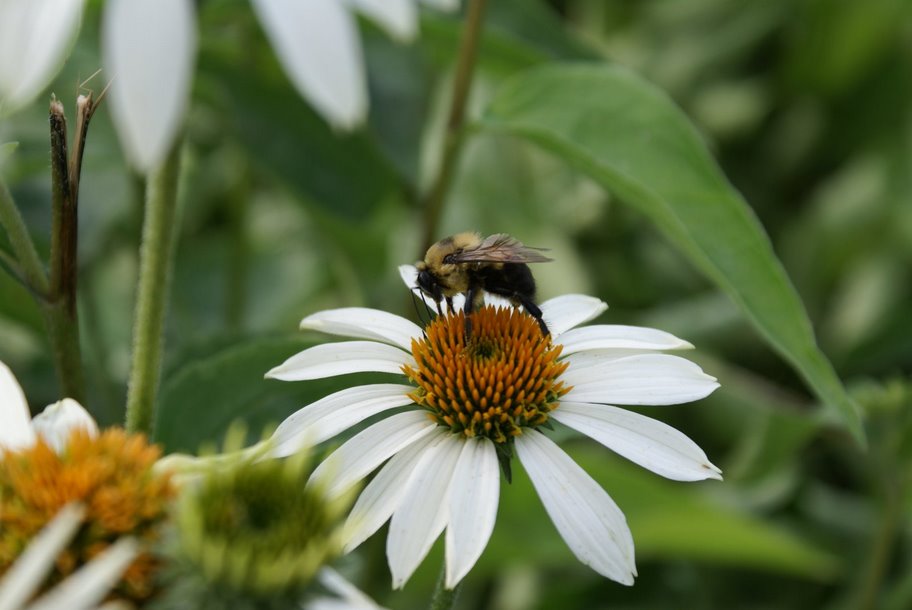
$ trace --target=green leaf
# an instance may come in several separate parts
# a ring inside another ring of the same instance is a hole
[[[626,516],[635,542],[637,562],[684,560],[722,566],[733,566],[783,574],[824,582],[833,580],[843,569],[839,558],[799,532],[793,531],[704,492],[718,492],[723,483],[712,481],[689,483],[669,481],[611,454],[604,448],[586,440],[565,444],[574,460],[607,490]],[[505,564],[521,562],[538,566],[564,566],[573,561],[569,551],[552,526],[524,470],[515,462],[513,485],[502,485],[499,518],[490,544],[479,562],[480,570],[496,572]]]
[[[481,124],[488,129],[527,138],[569,162],[651,218],[690,259],[734,300],[764,337],[799,372],[836,417],[862,444],[864,440],[859,413],[824,354],[819,350],[805,309],[772,249],[769,239],[744,199],[725,178],[689,120],[662,91],[627,70],[613,66],[590,64],[563,64],[534,68],[509,81],[498,93]]]
[[[274,66],[243,69],[214,54],[202,57],[201,68],[202,91],[216,104],[220,106],[229,127],[259,167],[283,180],[295,193],[329,213],[351,221],[360,220],[396,188],[395,174],[369,137],[362,131],[350,134],[334,132],[297,93]]]
[[[0,144],[0,168],[4,164],[15,151],[18,148],[19,144],[17,141],[5,142],[7,143]]]
[[[240,420],[245,423],[253,440],[258,439],[266,428],[276,425],[294,411],[337,390],[372,380],[378,375],[356,375],[298,383],[264,379],[265,373],[294,354],[315,344],[302,338],[280,337],[245,341],[217,348],[210,354],[194,358],[179,368],[163,383],[154,431],[154,440],[164,446],[166,452],[196,452],[206,443],[219,444],[232,421]]]

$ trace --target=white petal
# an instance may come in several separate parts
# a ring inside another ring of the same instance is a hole
[[[438,444],[447,433],[440,428],[440,432],[431,433],[415,442],[392,457],[363,490],[351,511],[345,525],[344,553],[350,552],[378,530],[391,516],[398,507],[407,490],[413,473],[425,449],[431,444]]]
[[[0,361],[0,449],[15,450],[32,446],[35,441],[35,434],[30,422],[30,412],[23,391],[11,371],[4,363]]]
[[[704,398],[720,386],[714,378],[704,373],[698,365],[683,358],[664,354],[646,354],[607,360],[603,365],[574,368],[572,362],[560,379],[574,387],[563,397],[566,401],[628,405],[666,405],[684,403]]]
[[[465,441],[449,434],[442,436],[440,442],[425,449],[413,474],[405,496],[392,516],[387,541],[387,556],[393,580],[393,588],[401,588],[424,558],[446,525],[448,518],[447,499],[455,467]]]
[[[133,538],[122,538],[74,573],[47,594],[32,604],[28,610],[81,610],[93,607],[106,596],[117,583],[124,572],[139,552],[139,544]]]
[[[127,157],[138,170],[147,173],[162,163],[175,141],[188,101],[196,48],[196,22],[193,0],[109,0],[106,4],[103,28],[103,61],[107,76],[111,81],[109,93],[112,116]]]
[[[455,470],[449,496],[449,522],[446,532],[446,587],[452,589],[462,580],[475,564],[486,546],[494,529],[499,499],[500,473],[495,447],[489,439],[480,438],[466,440]]]
[[[607,304],[597,298],[584,295],[568,294],[547,300],[540,305],[544,320],[547,324],[554,340],[568,330],[593,319],[608,309]]]
[[[69,439],[73,430],[80,428],[85,429],[92,437],[97,436],[98,432],[97,424],[90,414],[76,401],[70,398],[66,398],[45,408],[43,412],[33,418],[32,425],[36,433],[57,453],[61,453]]]
[[[49,83],[62,65],[79,31],[84,0],[1,0],[0,5],[0,113],[4,113],[26,105]]]
[[[438,425],[428,419],[427,414],[422,411],[410,411],[391,416],[369,427],[350,439],[331,454],[320,464],[311,476],[308,485],[327,484],[326,492],[328,496],[336,496],[344,492],[354,484],[363,478],[392,456],[433,431]]]
[[[417,290],[418,286],[417,284],[418,270],[414,265],[406,264],[398,266],[398,269],[401,279],[409,290]]]
[[[438,10],[449,11],[455,11],[460,6],[460,0],[422,0],[423,3]]]
[[[695,481],[711,478],[721,480],[721,470],[711,463],[702,449],[688,437],[671,426],[643,415],[612,406],[581,403],[561,402],[559,407],[550,414],[554,419],[587,435],[622,456],[662,476],[678,481]]]
[[[417,10],[413,0],[347,0],[350,5],[363,14],[370,18],[387,31],[390,36],[402,42],[411,41],[416,36],[418,24]]]
[[[515,444],[517,453],[548,513],[564,540],[577,558],[600,574],[625,585],[632,585],[636,574],[633,541],[624,515],[606,492],[565,453],[549,439],[537,431],[529,431],[518,437]]]
[[[316,345],[293,356],[267,373],[265,377],[288,381],[311,380],[350,373],[367,372],[400,373],[403,365],[416,366],[411,354],[392,346],[374,342],[362,341],[353,341]]]
[[[335,570],[329,567],[323,567],[317,575],[317,579],[321,585],[331,592],[339,596],[344,604],[336,607],[340,608],[383,610],[374,601],[351,583]],[[304,606],[310,610],[315,610],[311,603]]]
[[[364,121],[368,108],[365,72],[360,41],[353,18],[340,0],[253,0],[254,9],[287,75],[300,94],[335,128],[351,129]]]
[[[693,345],[666,332],[650,328],[620,325],[596,325],[569,330],[560,336],[560,342],[563,346],[562,354],[567,355],[579,352],[597,350],[632,349],[637,350],[661,350],[692,349]]]
[[[297,411],[284,420],[275,431],[271,440],[274,446],[271,452],[273,457],[284,457],[326,440],[372,416],[387,410],[407,405],[413,402],[406,394],[415,389],[411,386],[394,384],[376,384],[344,389],[330,395]]]
[[[412,322],[400,316],[376,309],[352,307],[322,311],[308,316],[301,321],[300,328],[320,331],[325,333],[350,337],[378,340],[396,345],[410,352],[412,339],[421,337],[422,329]]]
[[[85,511],[83,507],[75,504],[69,504],[60,510],[51,522],[41,530],[7,571],[0,582],[0,610],[17,610],[23,607],[23,603],[31,597],[44,580],[48,572],[54,567],[57,556],[67,546],[81,524]]]

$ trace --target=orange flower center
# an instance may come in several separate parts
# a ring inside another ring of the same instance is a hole
[[[51,583],[60,580],[97,555],[124,534],[135,536],[145,542],[152,542],[158,538],[158,527],[167,516],[168,505],[175,492],[169,476],[155,474],[151,468],[160,455],[159,447],[149,444],[143,435],[128,435],[123,430],[111,428],[95,437],[80,429],[74,430],[64,451],[58,454],[40,438],[33,447],[17,451],[0,451],[0,574],[4,573],[42,527],[47,524],[64,505],[75,501],[84,504],[86,509],[85,523],[76,538],[58,559]],[[139,602],[146,599],[154,592],[154,578],[160,562],[149,553],[142,553],[129,565],[114,596]]]
[[[559,398],[571,389],[558,379],[569,364],[558,362],[561,346],[552,344],[549,337],[543,336],[536,319],[520,310],[486,306],[471,314],[471,331],[467,338],[464,313],[437,316],[425,329],[425,338],[412,340],[412,352],[418,367],[403,366],[403,371],[418,388],[408,396],[427,410],[432,420],[456,433],[467,437],[484,436],[501,445],[521,434],[523,427],[537,427],[546,423]]]

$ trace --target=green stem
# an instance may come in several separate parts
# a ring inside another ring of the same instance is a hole
[[[243,327],[247,306],[247,287],[249,272],[249,241],[247,233],[248,223],[249,181],[245,167],[238,180],[231,190],[229,202],[229,232],[230,238],[225,299],[226,306],[225,317],[226,327],[233,332],[239,332]]]
[[[46,298],[48,293],[48,282],[47,275],[19,211],[5,182],[0,175],[0,223],[4,228],[9,238],[11,246],[24,280],[29,288],[39,298]]]
[[[461,585],[461,583],[456,585],[452,590],[445,587],[446,573],[446,567],[444,565],[437,581],[430,605],[430,610],[449,610],[453,608],[456,602]]]
[[[443,151],[439,170],[426,198],[423,206],[425,211],[423,240],[425,249],[435,242],[444,203],[452,182],[461,149],[463,128],[465,121],[466,106],[471,87],[487,0],[470,0],[468,5],[465,24],[459,48],[450,109],[443,140]]]
[[[877,530],[873,542],[871,553],[862,576],[858,608],[865,609],[872,609],[880,607],[878,597],[881,592],[882,584],[890,566],[890,558],[893,551],[897,536],[897,530],[901,521],[901,502],[902,492],[894,477],[885,477],[883,488],[883,507]]]
[[[177,190],[180,160],[180,145],[176,144],[161,167],[149,177],[146,194],[144,225],[140,256],[139,283],[134,317],[133,350],[127,401],[126,427],[129,432],[151,433],[163,351],[163,330],[174,251],[177,222]]]

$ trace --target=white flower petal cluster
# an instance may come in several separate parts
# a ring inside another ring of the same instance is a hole
[[[67,398],[50,405],[40,414],[32,418],[23,391],[10,370],[4,363],[0,361],[0,453],[4,450],[13,451],[31,447],[39,437],[57,452],[61,452],[74,428],[84,428],[93,436],[98,434],[98,428],[96,422],[91,416],[77,401]]]
[[[112,115],[128,161],[139,171],[146,174],[158,166],[175,142],[189,99],[197,46],[197,27],[194,0],[107,0],[102,35],[103,64],[110,88]],[[285,72],[296,89],[334,128],[348,130],[363,123],[369,110],[363,53],[356,23],[356,13],[370,18],[396,40],[406,42],[414,38],[418,29],[418,0],[250,0]],[[79,31],[85,0],[0,0],[0,117],[30,103],[59,71]],[[442,11],[458,9],[459,0],[419,0]]]
[[[284,420],[270,441],[275,455],[284,456],[331,437],[376,415],[396,411],[347,440],[318,467],[311,480],[327,486],[329,494],[341,494],[379,468],[360,495],[348,519],[345,551],[351,551],[388,521],[387,555],[395,587],[402,587],[439,537],[445,531],[446,587],[453,588],[477,562],[493,531],[500,492],[500,470],[496,444],[488,437],[457,434],[430,418],[427,410],[414,404],[415,385],[406,383],[366,385],[344,389],[303,408]],[[580,326],[607,310],[603,301],[583,295],[564,295],[540,304],[555,346],[562,346],[558,362],[567,364],[558,379],[569,388],[549,414],[553,419],[588,436],[622,456],[662,476],[679,481],[721,479],[721,472],[692,440],[667,424],[614,405],[672,405],[701,399],[717,389],[718,383],[691,361],[665,352],[693,348],[688,342],[656,329],[617,325]],[[540,430],[528,426],[511,442],[556,528],[579,560],[604,576],[629,586],[636,575],[633,540],[623,514],[602,487]],[[300,327],[356,339],[318,345],[295,355],[266,375],[279,380],[306,380],[357,372],[403,373],[403,367],[416,368],[411,341],[423,339],[423,330],[407,319],[385,312],[361,307],[322,311],[305,318]],[[413,289],[416,270],[408,265],[400,270],[407,285]]]
[[[46,87],[62,65],[79,31],[84,0],[0,0],[0,116],[10,113],[28,104]]]
[[[112,81],[110,91],[114,119],[129,161],[140,171],[148,172],[161,163],[176,137],[188,102],[196,50],[196,21],[193,0],[108,0],[105,16],[103,38],[104,66]],[[363,54],[354,13],[361,13],[373,20],[397,40],[410,41],[417,33],[417,0],[251,0],[253,8],[291,83],[325,120],[337,129],[351,130],[365,121],[368,110],[368,96]],[[427,2],[454,9],[458,2]]]
[[[151,171],[161,163],[173,145],[188,104],[196,50],[196,20],[194,3],[190,0],[108,0],[105,10],[102,35],[103,63],[107,78],[111,79],[109,94],[112,116],[128,160],[135,168],[144,173]]]

